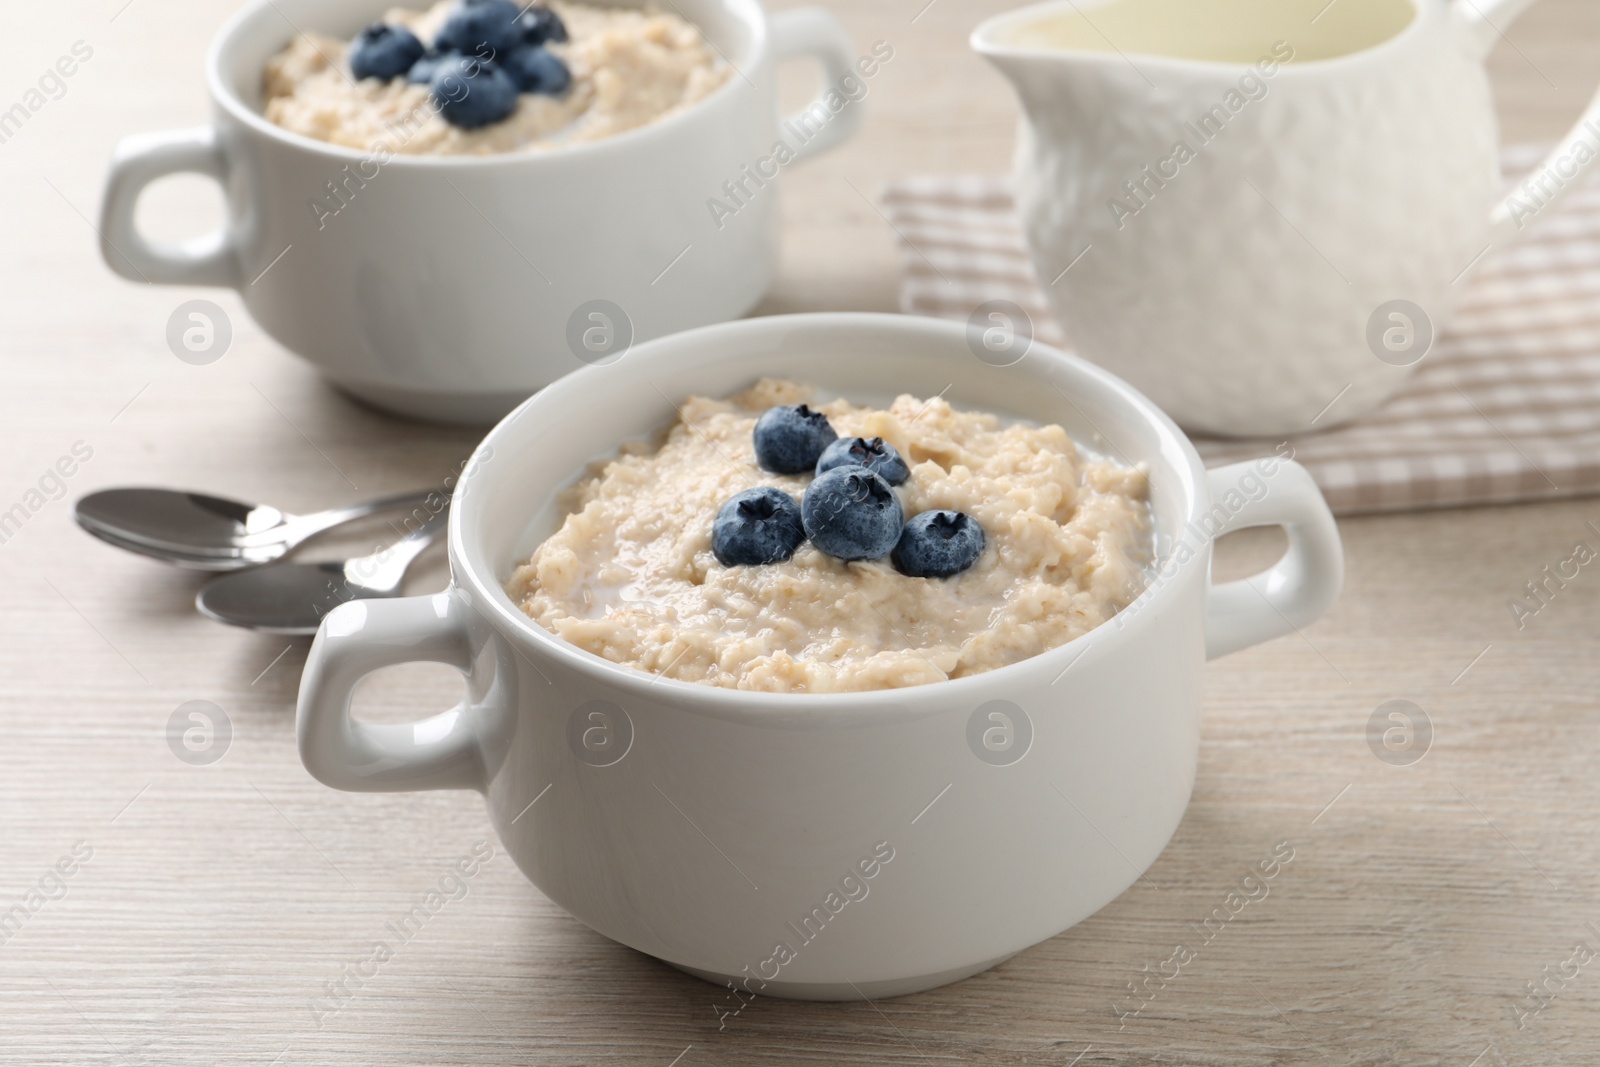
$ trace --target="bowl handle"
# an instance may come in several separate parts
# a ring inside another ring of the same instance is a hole
[[[100,217],[101,252],[110,269],[130,280],[152,283],[238,287],[239,271],[235,248],[225,225],[214,232],[173,246],[149,242],[137,229],[134,212],[141,193],[153,181],[173,173],[190,172],[208,175],[227,188],[227,163],[213,127],[202,127],[131,136],[120,141],[113,152]]]
[[[300,686],[297,717],[298,746],[303,763],[312,776],[332,788],[362,792],[456,789],[485,790],[486,777],[476,709],[462,705],[421,721],[397,725],[359,723],[349,715],[353,689],[362,678],[382,667],[418,661],[442,662],[470,675],[473,656],[468,638],[471,610],[453,590],[429,596],[351,601],[337,607],[324,618],[309,653]]]
[[[1309,473],[1297,462],[1275,458],[1237,463],[1207,472],[1213,508],[1202,520],[1213,538],[1244,528],[1278,525],[1284,527],[1289,543],[1286,553],[1272,568],[1247,578],[1209,587],[1205,635],[1208,660],[1287,634],[1313,622],[1331,608],[1342,586],[1344,566],[1340,536],[1330,509]]]
[[[824,90],[805,107],[784,119],[780,133],[786,141],[792,136],[799,141],[794,150],[794,159],[799,160],[835,147],[856,134],[862,119],[860,100],[846,102],[837,113],[828,107],[827,97],[836,91],[845,77],[857,77],[850,40],[842,24],[827,10],[816,7],[804,7],[773,14],[770,20],[775,55],[780,60],[799,57],[813,57],[823,66]]]

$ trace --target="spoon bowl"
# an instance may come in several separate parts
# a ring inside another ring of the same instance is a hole
[[[379,512],[403,508],[422,509],[438,493],[434,490],[416,491],[304,515],[291,514],[269,505],[251,504],[205,494],[151,487],[128,487],[100,490],[75,501],[72,516],[86,532],[120,548],[185,568],[228,571],[274,563],[307,539],[330,528]]]
[[[399,590],[376,590],[353,585],[346,579],[344,562],[288,563],[248,570],[207,584],[195,598],[199,613],[218,622],[269,633],[292,635],[314,635],[324,615],[340,604],[353,599],[398,595]]]
[[[193,549],[226,548],[238,543],[244,537],[282,528],[288,516],[272,506],[254,505],[205,494],[156,488],[126,487],[98,491],[84,496],[74,504],[74,516],[81,525],[116,532],[126,539],[183,545]]]

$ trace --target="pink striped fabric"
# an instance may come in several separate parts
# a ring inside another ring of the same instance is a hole
[[[1335,511],[1346,514],[1544,499],[1600,492],[1600,181],[1574,190],[1555,215],[1539,221],[1521,244],[1491,253],[1474,274],[1459,312],[1403,390],[1376,412],[1349,426],[1290,439],[1297,459],[1311,471]],[[1011,300],[1029,312],[1038,340],[1061,346],[1065,338],[1045,303],[1015,217],[1008,179],[992,176],[924,176],[891,183],[883,194],[885,212],[900,238],[903,269],[901,304],[905,312],[965,320],[977,305],[992,299]],[[1196,439],[1208,465],[1220,465],[1271,451],[1272,443]],[[1543,147],[1525,145],[1504,153],[1506,174],[1520,176],[1539,162]]]

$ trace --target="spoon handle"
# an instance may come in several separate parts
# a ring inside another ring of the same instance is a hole
[[[347,561],[344,570],[347,580],[354,584],[368,589],[391,590],[399,589],[409,566],[422,551],[445,534],[448,528],[449,501],[446,505],[401,539],[373,554]]]
[[[337,508],[296,516],[286,524],[289,528],[282,538],[294,545],[313,535],[347,522],[383,511],[424,507],[432,497],[445,495],[438,490],[416,490]]]
[[[451,502],[447,500],[442,509],[432,515],[392,548],[403,553],[410,553],[404,558],[413,558],[436,540],[447,532]]]

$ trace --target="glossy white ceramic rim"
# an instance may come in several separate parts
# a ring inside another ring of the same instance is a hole
[[[801,719],[828,718],[828,713],[902,712],[920,695],[936,691],[950,699],[971,701],[984,690],[1007,691],[1013,678],[1024,672],[1062,669],[1096,646],[1135,640],[1165,604],[1182,593],[1182,581],[1155,582],[1123,610],[1133,621],[1125,626],[1102,625],[1074,640],[1017,663],[972,676],[910,687],[843,693],[770,693],[736,690],[671,679],[616,664],[566,642],[533,621],[511,601],[489,561],[465,551],[464,517],[475,510],[474,497],[495,492],[493,463],[468,462],[469,473],[459,482],[450,520],[449,545],[453,583],[467,591],[473,607],[500,629],[512,632],[572,670],[648,701],[667,697],[717,716],[770,719],[776,713],[798,713]],[[1122,379],[1095,365],[1035,340],[1027,357],[1056,362],[1078,386],[1096,389],[1153,428],[1160,445],[1155,454],[1138,457],[1154,466],[1165,456],[1181,457],[1182,462],[1164,464],[1177,478],[1187,506],[1178,527],[1198,522],[1211,503],[1204,466],[1188,437],[1160,408]],[[918,316],[871,313],[810,313],[748,319],[716,324],[652,340],[630,350],[626,359],[637,368],[680,346],[714,338],[744,338],[753,346],[798,321],[868,332],[886,331],[903,339],[965,337],[965,324]],[[590,409],[609,382],[604,367],[589,367],[565,376],[523,402],[484,437],[474,455],[503,455],[514,426],[524,419],[537,419],[545,409]],[[579,471],[564,472],[558,484],[570,484]]]
[[[1068,56],[1075,63],[1112,63],[1125,68],[1131,61],[1123,54],[1009,45],[996,40],[998,36],[1022,24],[1034,21],[1053,9],[1078,11],[1104,6],[1118,0],[1043,0],[990,17],[978,25],[969,36],[969,47],[985,57],[1060,60]],[[1445,13],[1437,0],[1400,0],[1412,6],[1413,17],[1400,31],[1367,48],[1322,59],[1281,63],[1273,77],[1306,78],[1342,72],[1339,67],[1389,58],[1389,53],[1406,47]],[[1222,71],[1248,72],[1255,64],[1144,53],[1136,53],[1139,66],[1215,74]]]
[[[635,148],[675,138],[685,124],[712,121],[711,112],[731,93],[740,91],[743,71],[759,69],[768,59],[770,39],[767,17],[757,0],[719,0],[734,17],[745,23],[751,35],[751,46],[742,66],[727,60],[734,73],[718,89],[686,109],[640,127],[594,141],[577,143],[546,152],[510,152],[481,156],[437,156],[394,154],[384,167],[424,168],[560,167],[564,160],[602,158],[605,153],[625,153]],[[273,0],[255,0],[230,16],[210,43],[205,60],[207,84],[213,100],[233,118],[257,134],[342,161],[361,161],[373,154],[298,134],[272,123],[233,92],[229,70],[224,70],[223,55],[251,21],[267,8],[277,8]],[[376,15],[393,6],[422,7],[428,0],[367,0]],[[299,31],[287,25],[284,46]],[[627,3],[614,3],[606,6],[641,6]]]

